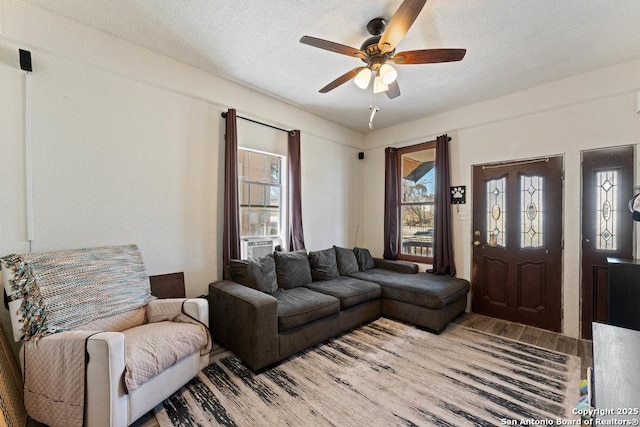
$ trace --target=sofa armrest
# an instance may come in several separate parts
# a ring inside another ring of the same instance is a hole
[[[167,299],[158,299],[150,301],[146,307],[146,318],[149,323],[171,320],[183,313],[184,313],[207,326],[209,321],[208,310],[208,304],[206,300],[201,298],[169,298]]]
[[[379,268],[394,271],[401,273],[412,274],[418,273],[418,265],[410,262],[398,260],[390,260],[378,258],[374,258],[376,268]]]
[[[203,324],[208,327],[209,325],[209,308],[208,301],[203,298],[189,298],[184,301],[183,307],[183,311],[189,316],[197,320]]]
[[[86,389],[86,425],[90,427],[97,426],[126,426],[133,420],[128,420],[128,402],[122,379],[125,367],[125,339],[124,334],[117,332],[101,332],[90,337],[87,342],[87,350],[89,357],[87,366]]]
[[[88,427],[107,427],[120,426],[125,427],[132,421],[128,419],[129,408],[127,395],[122,380],[125,368],[125,335],[120,332],[99,332],[88,337],[86,343],[87,357],[85,385],[85,419],[84,425]],[[42,338],[48,340],[66,340],[65,331]],[[20,351],[20,364],[24,373],[24,344]]]
[[[209,298],[210,328],[214,339],[237,355],[255,371],[279,360],[277,301],[275,297],[232,281],[224,280],[209,284]]]

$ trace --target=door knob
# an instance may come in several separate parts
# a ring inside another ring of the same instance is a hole
[[[473,242],[473,245],[476,247],[480,246],[480,242],[477,240]]]

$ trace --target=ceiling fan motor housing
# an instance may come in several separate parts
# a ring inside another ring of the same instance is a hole
[[[378,43],[380,39],[380,36],[374,36],[367,39],[362,45],[360,50],[366,53],[366,58],[362,58],[363,63],[364,62],[368,64],[366,65],[374,71],[377,71],[387,60],[393,56],[395,49],[391,52],[387,52],[383,54],[378,47]]]
[[[378,47],[378,43],[380,39],[380,36],[374,36],[365,40],[361,46],[361,50],[367,54],[368,56],[372,56],[378,54],[380,54],[380,51]]]
[[[367,29],[370,34],[374,36],[378,36],[382,34],[384,31],[386,27],[387,23],[385,19],[383,18],[373,18],[367,25]]]
[[[378,17],[371,20],[367,25],[367,30],[372,36],[363,42],[360,50],[366,53],[367,57],[362,59],[372,71],[378,71],[381,66],[390,58],[394,55],[395,49],[390,52],[382,53],[378,46],[379,41],[387,25],[387,21],[383,18]]]

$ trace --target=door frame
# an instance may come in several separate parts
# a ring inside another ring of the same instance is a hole
[[[627,258],[632,258],[634,251],[634,227],[626,203],[625,193],[633,194],[633,183],[635,179],[635,145],[630,144],[619,146],[603,147],[580,151],[580,171],[581,183],[580,204],[581,208],[579,276],[579,293],[580,297],[579,324],[580,337],[584,339],[591,339],[591,322],[596,321],[609,321],[603,318],[608,316],[608,279],[598,280],[598,277],[608,276],[608,266],[606,262],[606,257]],[[619,228],[615,231],[620,237],[620,250],[612,252],[592,250],[590,255],[592,263],[588,263],[589,259],[585,259],[585,252],[595,244],[595,239],[586,228],[585,215],[586,210],[585,204],[596,200],[585,197],[585,165],[592,171],[599,170],[608,170],[616,168],[624,169],[619,178],[619,195],[620,209],[629,216],[615,225]],[[597,154],[585,164],[584,153]],[[587,281],[587,269],[591,265],[591,280]],[[597,251],[602,254],[595,260]],[[621,230],[626,221],[627,229]]]
[[[557,243],[557,252],[552,261],[558,270],[554,280],[557,284],[551,296],[553,300],[549,307],[552,311],[544,322],[526,323],[521,320],[515,321],[560,332],[564,326],[564,231],[564,200],[565,196],[564,177],[565,154],[556,154],[545,156],[538,156],[530,158],[472,165],[473,213],[471,224],[471,242],[477,241],[477,236],[473,235],[476,230],[477,221],[483,221],[486,214],[483,203],[476,203],[476,168],[498,167],[509,167],[513,169],[506,174],[522,173],[512,168],[522,165],[524,170],[526,165],[551,161],[556,163],[550,166],[545,176],[554,176],[560,186],[552,189],[549,198],[559,198],[558,221],[544,226],[555,228],[554,238],[559,239]],[[476,260],[476,249],[472,242],[471,253],[471,271],[472,283],[478,283],[478,268]],[[471,303],[473,308],[477,300],[472,295]]]

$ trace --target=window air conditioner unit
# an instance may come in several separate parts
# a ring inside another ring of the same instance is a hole
[[[251,258],[253,259],[257,259],[267,255],[273,252],[276,245],[280,244],[280,239],[276,238],[264,238],[264,239],[242,240],[242,258],[247,259]]]

